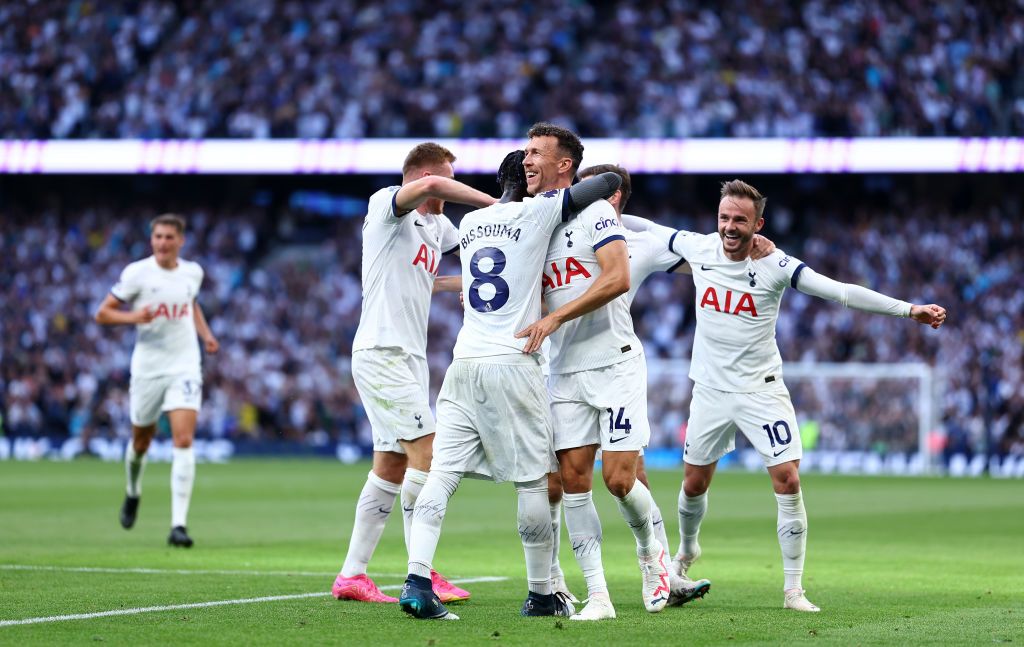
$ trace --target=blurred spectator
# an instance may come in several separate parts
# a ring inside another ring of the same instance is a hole
[[[597,2],[402,0],[385,3],[354,0],[207,2],[157,0],[104,2],[40,0],[0,6],[0,135],[10,138],[518,137],[538,119],[560,121],[587,136],[691,137],[918,136],[1008,135],[1024,132],[1024,15],[1020,0],[992,3],[951,0],[939,3],[818,0],[803,2],[700,2],[696,0]]]
[[[798,188],[769,202],[767,234],[782,248],[834,279],[864,284],[902,299],[946,305],[950,319],[939,332],[906,321],[859,313],[795,292],[785,296],[777,334],[784,359],[791,362],[923,362],[933,365],[944,386],[939,411],[946,452],[1024,454],[1024,228],[1014,196],[985,190],[980,179],[968,207],[959,207],[931,190],[889,189],[881,206],[856,183],[837,182],[825,184],[834,204],[801,194]],[[281,231],[301,230],[302,214],[272,214],[272,209],[195,207],[184,212],[189,226],[183,257],[202,263],[207,276],[199,298],[223,349],[204,363],[204,403],[199,422],[199,436],[238,439],[286,439],[321,445],[338,441],[370,447],[369,429],[349,372],[352,339],[360,310],[360,218],[317,220],[319,242],[299,245],[282,238]],[[95,309],[126,263],[150,254],[146,224],[156,211],[134,205],[116,209],[98,206],[28,216],[8,211],[0,221],[0,304],[0,414],[10,435],[128,436],[127,375],[134,332],[130,327],[102,329],[91,320]],[[817,425],[817,448],[908,452],[918,447],[914,384],[906,381],[788,380],[801,422]],[[686,277],[658,275],[639,291],[632,313],[649,358],[688,359],[693,340],[693,286]],[[689,389],[684,377],[651,375],[650,399],[653,447],[675,444],[689,406]],[[440,294],[434,298],[429,329],[432,391],[436,396],[463,316],[456,295]],[[709,232],[715,226],[712,216],[682,216],[656,191],[657,177],[632,197],[630,211],[681,227]],[[440,273],[455,273],[458,264],[447,260]]]

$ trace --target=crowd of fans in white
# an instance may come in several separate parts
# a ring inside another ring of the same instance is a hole
[[[694,0],[595,2],[400,0],[385,3],[360,0],[252,0],[243,2],[40,0],[0,5],[0,135],[6,138],[518,137],[536,120],[558,121],[584,136],[706,137],[711,136],[992,136],[1024,132],[1024,14],[1017,3],[810,0],[806,2],[701,2]]]

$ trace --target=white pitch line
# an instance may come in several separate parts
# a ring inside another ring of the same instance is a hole
[[[39,565],[0,564],[0,570],[27,571],[76,572],[82,573],[135,574],[180,575],[231,575],[254,576],[293,576],[332,577],[337,574],[332,572],[290,571],[225,570],[183,569],[124,568],[104,567],[74,567]],[[371,577],[405,577],[406,573],[371,573]]]
[[[0,620],[0,627],[54,622],[140,614],[144,613],[234,605],[330,596],[330,592],[312,592],[307,593],[271,596],[170,605],[122,609],[90,613],[61,615],[13,620]],[[507,577],[484,576],[482,577],[469,578],[450,580],[456,584],[466,584],[505,581]],[[378,587],[382,590],[392,590],[401,588],[401,584]]]

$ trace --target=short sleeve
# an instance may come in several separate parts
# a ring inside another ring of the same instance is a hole
[[[440,236],[440,247],[443,255],[447,255],[458,251],[459,247],[459,231],[451,222],[447,217],[442,215],[440,218],[441,231]]]
[[[204,280],[205,273],[202,267],[196,262],[195,282],[194,286],[195,290],[195,295],[194,299],[197,298]]]
[[[540,194],[529,200],[530,210],[533,215],[538,218],[540,224],[548,234],[552,233],[557,226],[563,222],[563,214],[568,193],[566,189],[554,189]]]
[[[401,222],[400,218],[395,215],[395,199],[401,186],[390,186],[378,191],[371,196],[368,203],[366,221],[384,224],[397,224]]]
[[[660,241],[657,237],[644,235],[646,246],[649,250],[649,262],[652,272],[664,271],[670,273],[675,271],[687,262],[685,258],[670,249]]]
[[[787,287],[797,288],[800,274],[806,266],[800,259],[786,254],[783,250],[778,249],[765,259],[772,271],[776,284],[777,289],[781,290]]]
[[[608,243],[618,240],[625,240],[625,231],[619,222],[614,208],[605,200],[600,200],[585,208],[577,217],[579,225],[585,233],[586,238],[585,242],[590,245],[596,251]]]
[[[110,293],[121,302],[131,302],[135,300],[141,292],[141,285],[139,281],[137,267],[134,265],[128,265],[122,272],[116,284],[111,288]]]

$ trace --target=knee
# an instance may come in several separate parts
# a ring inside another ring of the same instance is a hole
[[[592,473],[590,470],[580,469],[570,464],[565,464],[560,469],[560,479],[562,488],[566,491],[574,493],[579,493],[589,491],[592,486]]]
[[[605,473],[604,478],[605,484],[609,492],[614,496],[621,499],[625,497],[633,488],[637,479],[633,474],[626,470],[617,470],[612,473]]]
[[[192,447],[193,442],[193,438],[188,435],[173,438],[173,447],[180,449],[186,449]],[[148,447],[148,440],[147,445]]]
[[[797,494],[800,490],[800,478],[797,470],[794,466],[792,469],[788,469],[778,473],[773,476],[773,484],[775,492],[779,494]]]
[[[705,494],[709,488],[710,484],[710,476],[702,473],[693,473],[685,475],[683,486],[684,494],[688,497],[696,497]]]
[[[564,490],[561,479],[557,472],[548,475],[548,499],[550,505],[556,505],[562,501]]]

